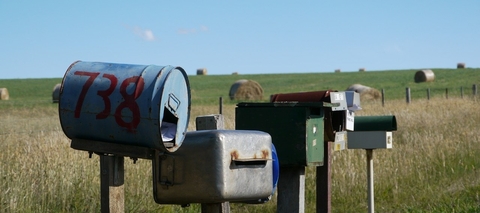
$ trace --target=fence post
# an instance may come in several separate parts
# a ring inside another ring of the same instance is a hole
[[[219,97],[219,114],[223,114],[223,97]]]
[[[408,86],[406,89],[406,101],[408,105],[411,101],[411,98],[410,89]]]
[[[430,100],[430,88],[427,88],[427,100]]]
[[[446,99],[448,99],[448,88],[446,88],[445,91]]]
[[[477,94],[477,85],[475,84],[473,84],[472,88],[472,92],[473,96],[476,96]]]
[[[381,93],[382,97],[382,107],[384,107],[385,103],[385,91],[382,87]]]

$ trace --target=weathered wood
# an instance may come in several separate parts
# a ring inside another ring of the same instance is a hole
[[[297,167],[280,167],[280,174],[278,184],[277,209],[277,213],[301,213],[305,212],[305,166],[299,166]]]
[[[332,150],[331,152],[332,142],[324,142],[324,162],[323,166],[317,167],[316,170],[316,213],[331,213],[331,174]]]
[[[406,100],[407,104],[411,102],[411,97],[410,88],[407,87],[406,90]]]
[[[229,202],[225,202],[223,203],[205,204],[201,204],[201,212],[204,213],[229,213],[230,211],[230,207]]]
[[[382,99],[382,106],[385,106],[385,91],[382,87],[381,93]]]
[[[213,130],[217,129],[219,130],[224,129],[224,119],[223,115],[219,114],[213,114],[215,115],[210,115],[200,116],[196,118],[196,129],[199,130]]]
[[[119,156],[104,155],[100,155],[100,162],[101,202],[101,213],[117,213],[124,212],[124,186],[123,188],[124,180],[124,158]]]

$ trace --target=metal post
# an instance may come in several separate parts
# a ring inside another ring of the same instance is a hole
[[[116,156],[100,155],[100,162],[101,202],[101,213],[111,213],[124,212],[124,158],[122,157]]]
[[[305,166],[299,166],[297,167],[281,167],[280,172],[278,184],[277,209],[277,213],[303,213],[305,210]]]
[[[331,213],[331,162],[332,150],[331,152],[332,142],[324,142],[324,165],[322,166],[316,167],[316,213]]]
[[[382,107],[384,107],[385,103],[385,91],[382,87],[381,93],[382,97]]]
[[[430,100],[430,88],[427,88],[427,100]]]
[[[366,149],[367,159],[367,171],[368,191],[368,212],[370,213],[374,213],[374,180],[373,161],[373,150],[371,149]]]
[[[214,115],[200,116],[196,118],[196,129],[199,130],[205,130],[224,129],[224,119],[222,114],[217,114],[218,115]],[[225,202],[221,203],[202,203],[201,206],[201,212],[204,213],[230,213],[230,207],[229,202]],[[221,113],[222,105],[221,106],[222,100],[221,96],[220,99],[220,113]]]
[[[473,96],[476,96],[477,94],[477,85],[475,84],[473,84],[472,88],[472,92]]]
[[[411,101],[411,97],[410,88],[407,87],[406,90],[406,101],[408,105]]]
[[[448,89],[447,87],[445,91],[446,97],[447,100],[448,98]]]

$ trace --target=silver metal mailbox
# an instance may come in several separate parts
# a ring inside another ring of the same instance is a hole
[[[182,145],[176,152],[168,153],[156,153],[153,167],[154,200],[160,204],[220,203],[225,202],[236,202],[249,201],[267,198],[272,194],[273,185],[272,162],[272,147],[271,136],[267,133],[259,131],[243,130],[204,130],[200,131],[188,132]]]

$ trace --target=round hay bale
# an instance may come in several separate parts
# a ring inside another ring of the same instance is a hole
[[[348,91],[354,91],[358,93],[361,93],[367,90],[371,89],[371,87],[366,86],[359,84],[354,84],[350,86],[345,90]]]
[[[52,92],[52,99],[53,103],[57,103],[59,102],[60,90],[61,84],[59,83],[55,85]]]
[[[263,98],[263,89],[258,82],[251,80],[242,79],[237,81],[233,84],[232,85],[229,92],[229,96],[231,100],[262,100]]]
[[[0,100],[9,100],[9,96],[8,89],[6,88],[0,88]]]
[[[426,82],[430,82],[434,81],[435,76],[433,71],[428,69],[429,70],[421,70],[417,71],[414,77],[415,82],[417,83]]]
[[[207,69],[205,68],[201,68],[197,69],[197,75],[207,75]]]
[[[378,90],[374,88],[369,87],[364,85],[358,84],[353,84],[346,89],[346,91],[354,91],[360,94],[360,99],[363,100],[376,100],[381,98],[381,92]]]
[[[335,69],[335,73],[340,73],[341,71],[341,69]]]
[[[359,72],[365,72],[367,70],[364,68],[359,68]]]
[[[457,63],[457,69],[461,69],[465,68],[465,63]]]

